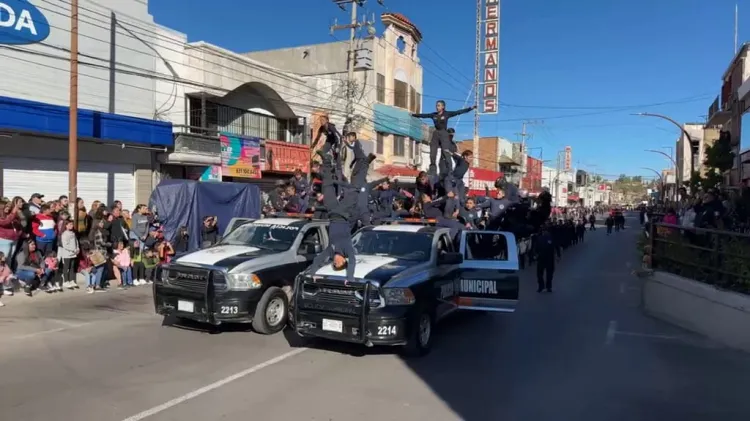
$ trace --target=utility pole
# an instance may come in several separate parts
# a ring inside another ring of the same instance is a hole
[[[69,188],[69,212],[74,222],[74,226],[77,230],[78,224],[77,197],[78,147],[78,138],[77,136],[78,126],[78,37],[79,21],[78,16],[78,0],[71,0],[71,6],[70,55],[69,118],[68,176],[69,180],[68,186]]]
[[[556,174],[554,182],[555,190],[554,196],[553,196],[555,203],[556,206],[560,206],[559,201],[559,178],[561,170],[562,165],[561,156],[560,152],[558,152],[556,162]]]
[[[357,20],[358,6],[364,6],[366,0],[333,0],[334,4],[346,12],[346,5],[351,3],[351,10],[350,23],[339,25],[336,19],[330,30],[332,35],[336,31],[349,29],[349,47],[347,57],[347,68],[348,72],[347,76],[346,93],[347,104],[346,105],[346,126],[352,121],[355,114],[355,107],[354,100],[356,95],[356,91],[354,77],[354,71],[356,55],[355,43],[357,30],[364,26],[372,25],[373,22],[369,22],[365,20],[361,22]]]
[[[521,155],[522,159],[521,166],[522,169],[521,174],[521,178],[519,182],[519,189],[522,188],[523,177],[525,176],[526,172],[526,161],[525,157],[526,151],[526,141],[527,137],[531,138],[532,134],[527,133],[527,126],[534,125],[540,125],[544,122],[540,120],[527,120],[522,123],[522,133],[515,133],[521,137]]]
[[[356,58],[356,53],[355,42],[358,29],[363,26],[372,25],[372,23],[365,20],[359,22],[357,16],[359,6],[364,6],[366,0],[333,0],[333,3],[346,12],[346,5],[351,3],[351,10],[350,23],[341,25],[338,24],[336,19],[330,29],[332,36],[335,31],[349,29],[349,45],[347,57],[346,105],[346,119],[342,132],[357,131],[351,126],[354,120],[355,110],[356,84],[354,78],[354,70]],[[352,158],[351,154],[346,154],[342,166],[347,177],[350,175],[350,165]],[[377,1],[382,5],[382,0]]]

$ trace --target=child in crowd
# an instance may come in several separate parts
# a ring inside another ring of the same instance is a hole
[[[78,240],[74,228],[74,223],[72,219],[66,219],[64,223],[62,231],[60,231],[58,248],[59,256],[62,262],[62,270],[61,272],[62,286],[69,289],[75,289],[79,287],[76,281],[76,263],[80,253]]]
[[[146,271],[145,266],[143,262],[144,252],[141,251],[140,242],[136,240],[137,241],[133,241],[131,248],[131,253],[133,276],[133,281],[134,285],[138,286],[147,284],[145,272]]]
[[[147,283],[150,284],[155,280],[156,273],[156,269],[160,262],[158,257],[155,251],[149,249],[144,252],[142,260],[145,270],[145,278]]]
[[[93,281],[93,276],[92,272],[93,266],[90,257],[91,249],[88,241],[85,240],[80,242],[80,252],[78,256],[77,267],[79,272],[83,277],[87,286],[86,291],[89,295],[94,292],[95,284]]]
[[[4,253],[0,251],[0,283],[2,286],[4,295],[12,296],[14,292],[13,291],[14,284],[13,286],[14,277],[12,272],[6,261],[6,257]],[[0,307],[4,306],[1,300],[0,302]]]
[[[57,253],[54,251],[48,251],[45,258],[44,263],[44,272],[46,283],[46,292],[54,292],[63,290],[62,285],[57,281],[58,269],[58,263]]]
[[[132,260],[129,251],[125,246],[124,241],[119,241],[116,246],[115,254],[113,262],[120,271],[120,280],[121,278],[120,288],[122,289],[133,286]]]

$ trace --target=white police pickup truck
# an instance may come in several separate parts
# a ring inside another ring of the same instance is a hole
[[[184,255],[161,268],[161,273],[154,285],[154,303],[156,313],[216,325],[224,323],[251,323],[255,331],[265,334],[277,333],[286,326],[289,312],[289,298],[295,277],[310,265],[314,257],[328,245],[327,221],[304,218],[270,218],[254,220],[243,218],[235,218],[230,222],[227,233],[217,245]]]

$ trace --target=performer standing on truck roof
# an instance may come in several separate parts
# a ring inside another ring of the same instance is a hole
[[[436,102],[436,111],[432,113],[411,114],[412,117],[432,119],[435,128],[430,141],[430,163],[429,172],[433,175],[437,175],[437,170],[436,161],[438,148],[441,149],[441,164],[447,170],[446,173],[452,172],[452,153],[451,148],[452,144],[448,127],[448,120],[452,117],[467,113],[477,108],[474,106],[456,111],[445,111],[445,101],[440,100]]]

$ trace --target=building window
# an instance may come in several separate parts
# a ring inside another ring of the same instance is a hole
[[[385,152],[383,152],[384,146],[384,137],[383,133],[376,133],[376,154],[381,155]]]
[[[402,136],[394,135],[393,138],[393,154],[394,156],[403,157],[405,156],[405,138]]]
[[[192,132],[214,136],[220,132],[224,132],[232,134],[258,137],[264,139],[282,141],[291,141],[295,143],[306,144],[308,140],[304,126],[300,126],[297,118],[289,120],[248,111],[209,101],[205,101],[206,109],[204,114],[201,109],[201,99],[189,97],[188,106],[189,106],[188,117]],[[206,126],[202,128],[204,116]]]
[[[381,103],[385,103],[385,76],[382,74],[377,74],[376,81],[377,97],[377,101]]]
[[[422,98],[420,93],[416,93],[416,101],[414,109],[415,109],[415,113],[420,113],[422,112],[421,107]]]
[[[408,109],[408,84],[404,82],[398,80],[394,80],[394,106],[401,108]]]
[[[399,53],[402,54],[404,53],[406,47],[406,43],[403,37],[404,36],[399,36],[398,40],[397,38],[396,46]]]

